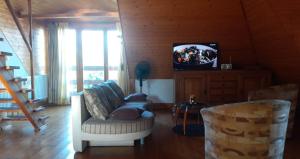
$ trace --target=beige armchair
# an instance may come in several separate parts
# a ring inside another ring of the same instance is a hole
[[[281,85],[271,86],[271,87],[255,91],[249,92],[248,95],[248,100],[250,101],[255,100],[274,99],[279,99],[291,101],[291,106],[289,115],[289,119],[287,131],[287,138],[291,138],[292,136],[293,129],[294,125],[294,121],[297,103],[298,97],[298,85],[294,84],[283,84],[285,85]]]
[[[260,101],[255,101],[239,103],[229,104],[207,108],[202,109],[201,112],[204,122],[205,128],[205,159],[264,159],[283,159],[285,141],[286,131],[290,106],[290,102],[282,100],[262,100]]]

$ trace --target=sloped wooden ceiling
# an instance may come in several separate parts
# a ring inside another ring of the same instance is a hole
[[[300,84],[300,28],[300,0],[284,0],[286,1],[278,0],[243,0],[243,5],[245,6],[245,10],[247,14],[247,18],[249,22],[249,26],[252,34],[254,46],[257,53],[257,59],[260,64],[271,69],[274,74],[274,81],[277,83],[296,83]]]
[[[34,20],[48,20],[69,19],[67,20],[74,19],[84,19],[92,21],[94,20],[113,21],[118,21],[117,4],[115,0],[32,0],[32,12]],[[12,5],[18,14],[21,18],[27,16],[28,8],[27,0],[11,0]]]
[[[134,78],[134,70],[135,66],[139,61],[146,60],[152,64],[152,69],[151,78],[172,78],[173,74],[172,59],[172,44],[176,42],[217,42],[219,45],[222,63],[228,62],[231,55],[234,66],[242,66],[251,64],[255,64],[256,60],[254,56],[254,51],[249,32],[244,15],[242,11],[240,0],[232,0],[228,1],[222,0],[118,0],[119,8],[126,49],[130,75],[131,80]]]

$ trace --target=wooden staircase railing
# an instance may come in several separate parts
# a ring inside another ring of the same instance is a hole
[[[38,107],[34,108],[32,100],[28,98],[28,93],[32,91],[33,90],[22,88],[22,84],[20,83],[25,80],[21,78],[15,78],[14,75],[14,70],[20,68],[17,66],[7,66],[6,63],[6,56],[10,56],[13,54],[2,52],[0,52],[0,81],[4,87],[5,88],[0,88],[1,92],[0,93],[8,93],[12,97],[10,98],[0,98],[0,111],[1,113],[10,112],[8,113],[16,112],[20,112],[24,115],[12,116],[6,116],[2,114],[1,121],[5,121],[9,120],[20,121],[28,120],[32,125],[35,129],[37,131],[39,131],[42,126],[45,125],[45,121],[48,117],[40,114],[39,112],[45,109],[43,108],[45,107]]]
[[[30,54],[30,65],[31,85],[31,89],[22,89],[22,83],[28,79],[19,77],[14,77],[14,70],[21,68],[18,66],[7,66],[6,63],[7,56],[12,56],[12,53],[0,52],[0,81],[5,88],[0,88],[0,94],[4,93],[8,93],[12,98],[0,98],[0,121],[29,121],[36,131],[39,131],[41,127],[45,125],[45,121],[48,117],[39,113],[45,109],[43,106],[37,107],[33,105],[39,100],[35,100],[34,83],[33,57],[32,44],[32,21],[31,0],[28,0],[29,28],[30,28],[29,33],[29,42],[13,8],[10,0],[4,0],[7,6],[26,45]],[[4,38],[0,37],[0,42],[4,41]],[[31,99],[29,99],[28,93],[31,93]],[[17,113],[18,115],[13,114]],[[12,114],[14,115],[7,115]]]
[[[28,40],[20,22],[18,19],[17,14],[16,14],[10,1],[11,0],[5,0],[5,2],[15,22],[17,27],[20,32],[23,39],[26,45],[30,55],[30,67],[31,85],[31,89],[33,90],[31,94],[31,98],[34,99],[35,99],[35,94],[34,89],[35,91],[34,80],[34,74],[33,65],[33,61],[32,38],[32,19],[31,4],[31,0],[28,0],[28,4],[29,20],[29,42]]]

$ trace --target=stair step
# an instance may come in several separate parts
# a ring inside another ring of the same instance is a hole
[[[11,98],[0,98],[0,103],[15,103],[15,101]]]
[[[33,91],[30,89],[22,89],[18,91],[22,93],[28,93]]]
[[[19,77],[11,79],[12,82],[20,82],[27,81],[27,78],[24,78]]]
[[[49,116],[43,115],[45,116],[40,116],[38,117],[38,121],[43,121],[49,118]]]
[[[23,115],[16,115],[14,116],[7,116],[1,119],[3,121],[25,121],[28,119]]]
[[[21,110],[17,104],[13,103],[0,103],[0,113],[3,112],[17,112],[21,111]],[[33,109],[32,112],[40,112],[46,109],[44,106],[40,106],[38,107]]]
[[[0,56],[12,56],[13,54],[8,52],[0,51]]]
[[[38,117],[38,124],[40,128],[41,128],[41,127],[46,125],[46,120],[50,117],[48,116],[42,116]]]
[[[11,103],[1,103],[0,106],[0,112],[19,112],[20,110],[19,106],[17,104]]]
[[[39,112],[45,110],[45,107],[44,106],[40,106],[38,107],[33,109],[33,112]]]
[[[0,88],[0,93],[4,93],[8,91],[7,90],[6,88]]]
[[[22,89],[17,92],[24,93],[28,93],[33,91],[30,89]],[[7,89],[5,88],[0,88],[0,93],[6,93],[7,91]],[[4,100],[8,100],[9,98],[0,98],[0,101],[3,99]],[[30,103],[29,101],[28,103]],[[11,100],[12,100],[12,99],[11,98]],[[0,103],[1,103],[2,102],[0,102]]]
[[[4,70],[9,70],[20,69],[20,67],[18,66],[2,66],[1,69]]]
[[[41,101],[40,99],[29,99],[28,102],[29,104],[33,104],[37,103]]]

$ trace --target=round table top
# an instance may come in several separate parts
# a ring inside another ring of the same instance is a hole
[[[208,105],[204,103],[197,102],[190,104],[192,103],[187,102],[184,102],[180,103],[175,105],[177,106],[175,106],[177,109],[186,110],[196,109],[199,110],[203,108],[208,107]]]

